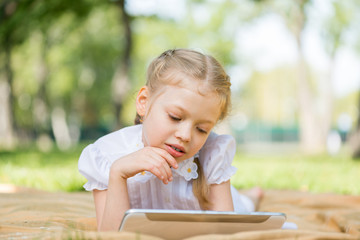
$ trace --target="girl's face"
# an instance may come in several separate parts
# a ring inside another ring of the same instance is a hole
[[[207,91],[202,96],[198,91],[199,83],[187,81],[186,87],[168,85],[163,88],[161,94],[152,99],[148,87],[143,87],[139,92],[137,98],[137,110],[140,116],[143,116],[143,142],[145,146],[150,146],[164,149],[176,159],[178,163],[191,157],[199,151],[204,144],[212,129],[216,123],[220,115],[220,100],[216,93],[211,91]]]

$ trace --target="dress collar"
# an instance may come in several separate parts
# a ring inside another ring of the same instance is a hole
[[[181,176],[185,178],[186,181],[190,181],[192,179],[196,179],[198,178],[198,174],[197,171],[198,167],[196,163],[194,161],[195,158],[199,156],[197,152],[195,155],[195,156],[192,157],[183,161],[178,164],[178,169],[172,169],[173,174],[176,174]]]

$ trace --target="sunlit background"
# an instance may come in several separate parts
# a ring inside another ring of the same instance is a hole
[[[88,143],[107,133],[132,124],[135,115],[134,96],[145,80],[146,69],[151,59],[170,48],[190,48],[215,56],[225,67],[232,80],[233,103],[231,115],[216,127],[216,132],[233,134],[237,140],[240,152],[268,154],[296,153],[310,155],[334,156],[342,154],[356,158],[360,153],[359,123],[360,57],[360,4],[358,0],[293,0],[144,0],[80,1],[58,0],[47,1],[33,0],[9,0],[0,2],[0,150],[10,152],[25,148],[34,148],[46,153],[58,149],[64,153],[82,144]]]

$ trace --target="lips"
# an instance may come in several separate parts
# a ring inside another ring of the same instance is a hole
[[[185,150],[182,146],[178,145],[174,145],[166,144],[167,151],[174,157],[178,158],[179,157],[183,156],[185,154]]]

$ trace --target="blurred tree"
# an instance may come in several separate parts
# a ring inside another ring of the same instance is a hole
[[[359,159],[360,157],[360,92],[359,92],[358,96],[358,100],[357,117],[356,126],[355,130],[350,139],[351,148],[352,152],[352,157],[355,159]]]
[[[332,101],[332,93],[330,81],[328,81],[323,85],[327,89],[322,89],[322,92],[327,93],[323,95],[319,95],[315,83],[311,81],[309,70],[304,57],[304,40],[303,36],[307,23],[309,20],[309,8],[313,5],[313,0],[299,0],[291,1],[270,0],[266,0],[257,2],[266,4],[272,12],[279,14],[283,19],[287,27],[294,37],[296,43],[298,55],[297,68],[297,90],[298,112],[300,135],[300,144],[303,151],[310,154],[317,154],[325,151],[327,135],[330,129],[332,117],[331,108],[329,105]]]
[[[319,121],[318,114],[315,96],[316,94],[312,88],[309,76],[309,71],[305,61],[304,52],[303,33],[308,19],[306,9],[312,2],[309,0],[295,0],[297,1],[292,1],[287,4],[283,3],[279,3],[279,7],[276,6],[276,10],[281,14],[289,29],[295,38],[298,51],[298,62],[297,81],[298,99],[299,123],[301,147],[304,152],[312,154],[324,152],[325,150],[327,134],[329,129],[324,129],[324,127],[328,127],[330,124],[324,124]],[[326,119],[326,121],[331,121],[331,119]]]
[[[269,11],[279,14],[284,20],[289,30],[293,35],[296,42],[298,53],[297,80],[297,90],[300,136],[301,146],[304,152],[312,154],[320,153],[325,151],[328,134],[332,126],[334,115],[334,97],[332,85],[334,65],[337,53],[341,46],[345,44],[344,37],[349,29],[356,21],[355,16],[357,1],[339,1],[335,0],[330,2],[331,7],[330,14],[326,19],[318,19],[318,9],[314,9],[314,0],[298,0],[289,2],[276,0],[264,0],[262,1],[255,1],[264,6],[268,6]],[[320,20],[323,24],[318,26],[323,37],[325,50],[328,54],[330,61],[328,73],[325,78],[318,78],[312,79],[310,76],[310,71],[309,67],[306,63],[304,55],[304,40],[303,36],[307,26],[308,22],[316,22]]]
[[[334,75],[334,71],[336,64],[336,60],[337,54],[343,45],[348,44],[346,41],[346,35],[349,29],[354,28],[354,24],[356,21],[356,15],[359,10],[356,1],[349,0],[348,1],[335,0],[331,2],[332,14],[327,17],[324,21],[321,31],[323,38],[325,49],[329,57],[330,63],[329,62],[327,81],[324,81],[321,86],[322,90],[323,98],[326,101],[324,105],[325,110],[323,116],[321,123],[325,125],[324,128],[326,130],[330,130],[331,126],[331,121],[328,120],[333,119],[334,103],[333,88],[332,90]]]
[[[116,124],[116,128],[120,128],[123,127],[123,123],[121,121],[121,115],[123,108],[124,103],[129,94],[129,90],[131,89],[130,72],[131,62],[131,58],[133,46],[133,37],[132,24],[133,18],[128,13],[126,7],[126,0],[116,0],[115,3],[119,9],[121,16],[120,20],[122,24],[124,37],[124,41],[118,43],[123,45],[123,53],[119,62],[116,67],[114,75],[112,79],[112,101],[114,105],[115,111]]]
[[[248,113],[249,121],[257,122],[261,122],[268,125],[284,127],[294,127],[296,124],[296,101],[294,94],[296,91],[295,82],[288,79],[295,79],[294,66],[281,67],[268,72],[254,72],[250,79],[245,83],[242,95],[241,107],[242,111]]]
[[[351,19],[352,23],[352,30],[354,30],[351,37],[353,41],[352,46],[356,53],[360,56],[360,16],[358,13],[360,12],[360,8],[359,1],[357,0],[352,0],[354,1],[349,1],[348,5],[345,5],[351,8],[349,11],[352,16],[353,19]],[[360,159],[360,92],[358,89],[357,94],[357,104],[355,120],[355,127],[352,132],[349,140],[352,153],[352,157],[355,159]],[[360,81],[358,87],[360,90]],[[342,17],[346,17],[348,16],[344,16]]]
[[[0,6],[0,56],[2,60],[0,63],[0,90],[1,100],[0,105],[2,105],[0,123],[0,146],[7,148],[14,148],[16,141],[15,123],[14,108],[14,103],[15,99],[13,91],[13,73],[11,63],[11,58],[13,45],[21,43],[24,39],[27,32],[26,28],[22,31],[14,28],[15,23],[10,20],[14,19],[13,15],[18,8],[18,3],[15,1],[3,1]]]
[[[75,16],[82,17],[86,16],[90,9],[87,1],[69,2],[71,1],[53,1],[46,3],[36,0],[10,0],[0,3],[0,49],[4,49],[0,54],[4,59],[0,68],[5,70],[0,72],[0,74],[6,80],[1,84],[5,86],[4,89],[9,89],[8,93],[4,94],[2,106],[4,106],[4,125],[7,130],[0,131],[0,139],[6,143],[0,145],[3,146],[10,142],[15,143],[16,136],[19,131],[15,115],[15,94],[13,81],[12,56],[14,47],[26,41],[33,31],[40,30],[44,33],[51,28],[53,22],[60,16],[68,12],[72,12]],[[47,72],[46,65],[42,64],[43,70],[39,77],[40,88],[38,100],[38,105],[46,106],[46,100],[45,84]],[[47,47],[46,34],[44,34],[44,50],[43,56],[45,56]]]
[[[122,67],[121,60],[125,50],[124,46],[125,38],[124,29],[121,21],[119,21],[120,14],[119,8],[111,3],[102,6],[93,11],[83,26],[72,37],[77,40],[79,45],[72,46],[70,41],[62,46],[62,48],[71,48],[72,56],[67,58],[64,63],[72,63],[68,65],[75,76],[79,76],[77,85],[73,86],[71,93],[72,97],[71,102],[74,111],[79,117],[82,125],[84,137],[93,139],[98,137],[106,132],[111,131],[117,128],[117,117],[114,110],[112,82],[115,76],[116,68]]]

